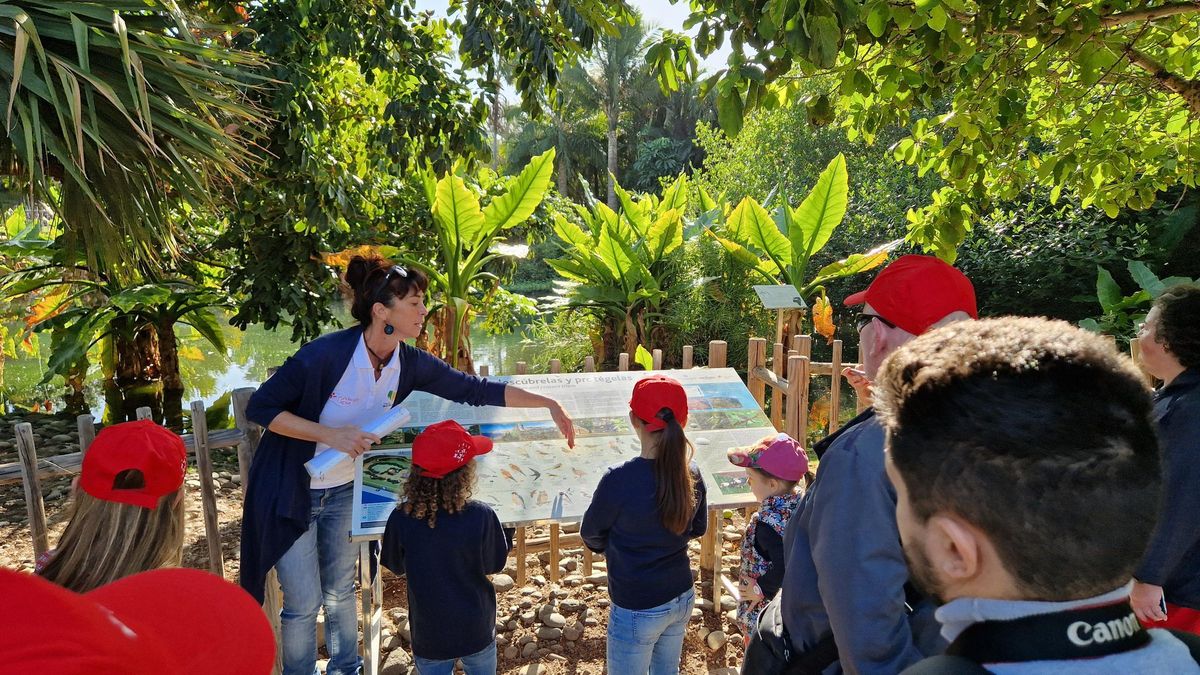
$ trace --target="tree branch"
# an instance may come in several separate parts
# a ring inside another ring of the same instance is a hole
[[[1181,97],[1189,109],[1192,117],[1200,117],[1200,81],[1187,79],[1181,76],[1166,70],[1164,66],[1148,55],[1136,49],[1132,43],[1125,49],[1125,54],[1133,64],[1141,68],[1151,75],[1160,87]]]
[[[1155,21],[1159,19],[1182,14],[1200,12],[1200,0],[1190,0],[1190,1],[1167,4],[1155,7],[1143,8],[1102,17],[1100,21],[1101,25],[1106,28],[1139,21]]]

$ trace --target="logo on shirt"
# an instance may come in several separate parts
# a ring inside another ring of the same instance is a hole
[[[348,407],[356,404],[359,401],[355,398],[339,394],[335,391],[330,394],[330,400],[342,407]]]

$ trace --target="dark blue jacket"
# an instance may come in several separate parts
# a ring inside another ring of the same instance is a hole
[[[259,601],[263,601],[266,574],[308,527],[310,515],[310,477],[303,465],[315,453],[315,442],[286,437],[267,430],[258,445],[251,468],[243,510],[241,546],[240,584]],[[325,403],[342,377],[362,336],[361,327],[354,327],[325,335],[301,347],[274,375],[264,382],[250,399],[247,408],[247,417],[265,428],[282,412],[289,412],[309,421],[318,422]],[[400,373],[394,400],[398,404],[414,390],[426,391],[453,401],[474,405],[504,405],[506,385],[466,375],[453,369],[429,353],[401,342],[399,350]]]
[[[610,468],[600,480],[581,524],[580,533],[583,542],[592,550],[606,554],[609,591],[613,604],[628,610],[642,610],[661,606],[692,588],[693,580],[688,554],[688,540],[704,534],[707,528],[706,488],[695,463],[690,466],[694,481],[697,505],[690,526],[681,534],[675,534],[662,525],[657,509],[654,460],[636,457],[626,462]]]
[[[1155,414],[1163,461],[1164,483],[1164,502],[1159,521],[1144,558],[1134,577],[1140,581],[1164,587],[1165,600],[1173,604],[1200,610],[1200,368],[1192,368],[1185,371],[1155,394]]]
[[[905,586],[909,576],[895,516],[897,495],[884,470],[884,430],[871,410],[813,449],[821,457],[815,480],[789,522],[784,538],[785,570],[781,596],[782,618],[794,649],[803,653],[832,630],[841,662],[825,672],[871,673],[891,675],[945,648],[931,603],[922,601],[911,614],[907,609]]]
[[[400,507],[393,511],[388,521],[382,543],[381,563],[395,574],[405,574],[411,625],[412,651],[419,658],[438,660],[458,658],[477,653],[495,640],[496,592],[487,576],[504,570],[511,543],[496,514],[488,505],[472,500],[458,513],[438,512],[434,529],[429,527],[427,520],[408,515]]]

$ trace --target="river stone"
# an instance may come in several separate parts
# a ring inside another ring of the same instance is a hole
[[[497,574],[492,577],[492,583],[498,593],[503,593],[508,591],[515,587],[515,582],[512,577],[506,574]]]

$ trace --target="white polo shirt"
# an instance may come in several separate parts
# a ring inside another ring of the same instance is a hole
[[[394,350],[391,358],[382,371],[380,377],[376,380],[364,339],[360,339],[356,349],[347,367],[323,408],[319,420],[320,424],[333,427],[352,425],[362,427],[379,417],[393,406],[400,369],[398,348]],[[310,489],[326,489],[346,484],[354,480],[354,462],[340,462],[336,468],[326,473],[323,480],[311,479]],[[314,455],[329,449],[328,445],[317,442]]]

